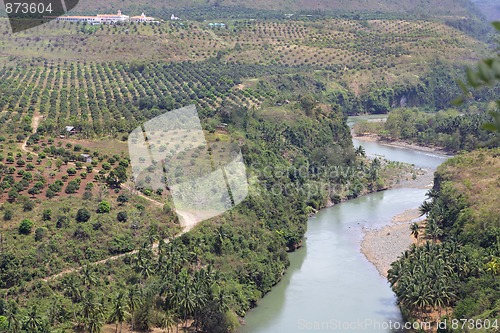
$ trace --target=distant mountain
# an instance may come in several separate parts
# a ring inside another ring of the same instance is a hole
[[[487,19],[489,21],[496,21],[500,20],[500,2],[497,0],[472,0],[475,4]]]

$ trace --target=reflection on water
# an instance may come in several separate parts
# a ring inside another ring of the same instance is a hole
[[[363,228],[379,228],[391,221],[392,217],[408,209],[417,207],[424,200],[426,190],[403,188],[376,193],[343,203],[321,211],[310,219],[303,248],[290,255],[291,266],[281,282],[267,295],[260,301],[258,307],[249,312],[245,319],[246,324],[242,329],[242,333],[288,333],[314,331],[332,331],[343,332],[352,331],[345,326],[355,327],[359,332],[397,332],[384,327],[391,321],[401,322],[401,314],[395,303],[396,299],[387,282],[359,251]],[[445,161],[439,156],[427,156],[422,159],[420,152],[383,146],[366,148],[369,153],[379,153],[384,152],[387,159],[405,162],[406,158],[420,167],[434,167]]]
[[[355,139],[353,139],[353,144],[356,148],[360,145],[363,146],[368,157],[382,157],[388,160],[396,161],[413,164],[417,167],[435,169],[450,157],[445,155],[431,152],[419,151],[407,148],[389,146],[380,144],[376,142],[367,142]],[[349,117],[347,124],[351,127],[356,123],[363,120],[376,119],[383,119],[387,117],[384,115],[370,115],[368,116],[363,116]]]
[[[353,139],[353,143],[355,147],[362,145],[366,152],[367,156],[372,157],[382,157],[388,160],[396,161],[413,164],[417,167],[435,169],[449,157],[444,155],[405,148],[382,145],[376,142],[367,142]]]

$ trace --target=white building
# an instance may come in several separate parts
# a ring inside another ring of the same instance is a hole
[[[152,17],[147,17],[143,12],[140,16],[136,16],[130,17],[130,21],[133,22],[153,22],[156,20]]]
[[[103,23],[106,24],[110,24],[129,21],[130,17],[122,14],[121,10],[118,10],[117,14],[99,14],[95,16],[60,16],[55,19],[59,21],[80,22],[86,22],[90,24],[99,24]],[[151,18],[148,18],[144,16],[144,18],[149,19],[155,19]],[[51,16],[46,18],[52,18]],[[137,17],[142,17],[141,15]]]
[[[101,20],[95,16],[60,16],[62,17],[58,17],[55,19],[59,21],[78,22],[86,22],[93,25],[102,23],[101,22]]]
[[[124,22],[128,20],[129,18],[129,16],[125,15],[122,14],[121,10],[118,10],[117,14],[99,14],[98,13],[97,18],[101,20],[101,23],[111,23]]]

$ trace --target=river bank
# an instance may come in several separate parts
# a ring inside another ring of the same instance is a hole
[[[302,248],[289,254],[290,266],[280,282],[264,297],[258,301],[258,306],[248,312],[241,333],[265,333],[284,332],[297,333],[312,329],[329,330],[338,329],[339,325],[359,322],[360,319],[383,323],[404,321],[395,296],[384,276],[393,261],[410,246],[413,241],[409,227],[413,219],[418,217],[418,207],[425,199],[425,192],[432,187],[434,169],[448,158],[437,152],[387,146],[373,139],[369,142],[353,138],[354,147],[363,146],[366,156],[381,159],[380,175],[385,181],[384,191],[367,194],[318,211],[309,220]],[[387,329],[370,327],[370,333],[394,333]],[[351,127],[359,119],[352,117],[348,121]]]
[[[363,229],[364,235],[361,244],[361,251],[365,256],[376,268],[383,277],[387,277],[387,272],[390,268],[391,263],[398,259],[397,258],[417,240],[411,235],[410,226],[413,222],[420,220],[420,214],[417,207],[403,212],[393,217],[390,224],[379,229]],[[355,139],[364,142],[374,142],[382,145],[419,151],[429,153],[443,155],[443,151],[439,149],[414,145],[399,141],[390,142],[382,139],[376,135],[369,135],[365,136],[354,136]],[[415,178],[407,178],[390,188],[410,188],[431,189],[433,185],[434,169],[430,168],[426,168]]]
[[[413,244],[416,240],[411,234],[410,229],[410,225],[414,222],[419,220],[420,215],[417,208],[406,210],[406,211],[393,217],[391,224],[379,229],[364,229],[365,234],[361,243],[361,251],[365,256],[376,268],[383,277],[387,278],[387,272],[390,268],[391,263],[397,260],[399,256]]]
[[[414,144],[399,140],[390,140],[382,137],[376,134],[369,134],[361,135],[357,134],[353,131],[351,132],[353,139],[365,142],[375,142],[382,145],[390,147],[394,147],[419,151],[438,154],[442,155],[453,156],[452,154],[441,147],[437,147],[423,146]]]

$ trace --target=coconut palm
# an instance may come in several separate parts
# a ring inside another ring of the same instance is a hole
[[[431,201],[424,201],[420,206],[419,208],[420,216],[426,215],[427,216],[430,212],[433,206],[433,202]]]
[[[164,331],[168,333],[173,332],[172,327],[177,325],[177,322],[176,317],[174,312],[169,310],[164,313],[161,319],[161,328],[165,330]]]
[[[21,330],[21,322],[19,319],[19,309],[17,305],[14,301],[10,301],[7,306],[5,312],[5,316],[6,318],[8,331],[14,333],[19,333]]]
[[[142,294],[141,290],[138,285],[135,285],[128,289],[127,296],[127,304],[129,311],[130,309],[132,320],[131,319],[132,332],[134,329],[134,314],[137,308],[140,306],[141,302],[141,298]]]
[[[443,235],[443,231],[434,220],[435,219],[429,219],[427,224],[426,227],[426,235],[429,237],[436,243],[439,238]]]
[[[73,303],[80,302],[82,296],[82,292],[80,288],[81,283],[78,278],[73,274],[69,274],[71,275],[66,276],[63,281],[62,283],[63,287],[63,292],[72,299]]]
[[[122,327],[123,323],[126,319],[126,317],[130,315],[127,311],[127,303],[126,305],[124,294],[120,292],[113,301],[112,311],[109,319],[110,321],[115,323],[116,327],[115,328],[115,332],[118,332],[118,322],[120,325],[120,333],[122,332]]]
[[[360,145],[359,147],[355,149],[355,154],[358,156],[364,156],[362,157],[366,156],[366,152],[364,148]]]
[[[38,312],[38,309],[36,305],[33,305],[28,311],[28,312],[24,318],[23,323],[23,328],[29,333],[37,333],[42,326],[43,325],[43,321],[41,317]]]
[[[82,267],[81,272],[81,277],[83,285],[85,285],[89,290],[91,286],[95,286],[97,283],[97,278],[93,269],[87,265]]]
[[[419,230],[420,228],[418,224],[418,223],[414,222],[416,223],[414,223],[410,226],[411,234],[412,235],[416,238],[414,239],[418,239],[419,234]]]

